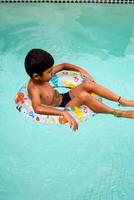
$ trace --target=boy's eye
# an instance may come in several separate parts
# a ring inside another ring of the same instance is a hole
[[[50,69],[49,68],[48,73],[52,73],[52,69]]]
[[[52,73],[52,69],[48,72],[51,73]]]

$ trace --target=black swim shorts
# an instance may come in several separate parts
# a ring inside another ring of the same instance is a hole
[[[64,93],[62,94],[61,92],[61,94],[63,97],[61,104],[60,103],[59,107],[65,107],[65,106],[71,99],[70,94],[69,96],[69,92]]]

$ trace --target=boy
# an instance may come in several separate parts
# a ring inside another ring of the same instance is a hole
[[[119,103],[125,106],[134,106],[134,100],[130,100],[123,98],[112,92],[106,88],[96,83],[91,75],[88,74],[85,70],[80,67],[71,64],[65,63],[54,66],[54,60],[52,56],[47,52],[41,49],[32,49],[27,55],[25,59],[25,67],[26,71],[30,78],[28,85],[28,89],[29,95],[31,99],[33,108],[36,113],[50,115],[63,115],[70,124],[70,128],[71,126],[75,132],[78,128],[78,125],[74,118],[65,110],[61,110],[53,107],[55,106],[62,107],[71,107],[83,105],[86,105],[96,113],[112,114],[118,117],[134,118],[134,111],[129,111],[117,110],[110,107],[99,101],[89,94],[93,92],[102,97]],[[67,93],[61,94],[52,87],[49,82],[53,74],[58,72],[62,70],[67,70],[78,71],[83,76],[87,77],[88,79],[71,90]]]

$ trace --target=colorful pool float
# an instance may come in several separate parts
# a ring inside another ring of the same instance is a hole
[[[17,110],[27,117],[37,122],[40,122],[46,124],[66,124],[68,123],[66,119],[64,117],[57,115],[44,115],[35,113],[32,107],[32,103],[29,97],[27,89],[27,84],[26,84],[20,88],[16,96],[15,101]],[[85,77],[81,77],[79,73],[74,72],[70,71],[63,71],[55,74],[54,75],[51,80],[50,83],[54,88],[61,87],[70,88],[70,89],[74,88],[81,83],[87,79]],[[67,108],[65,109],[77,120],[75,121],[80,122],[87,119],[87,117],[91,116],[91,117],[95,115],[95,113],[85,105],[83,105],[79,107]],[[94,93],[90,95],[92,95],[99,99],[100,100],[102,99]],[[59,107],[61,108],[57,107],[55,108],[61,109],[63,108]]]

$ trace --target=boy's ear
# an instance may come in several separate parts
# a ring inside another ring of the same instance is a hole
[[[34,72],[33,77],[35,80],[39,80],[40,76],[36,73],[35,74]]]

